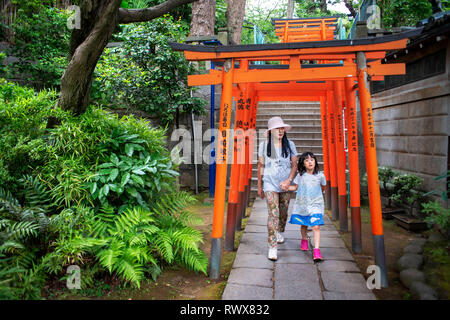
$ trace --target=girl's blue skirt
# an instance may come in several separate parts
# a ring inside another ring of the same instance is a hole
[[[319,213],[320,214],[314,214],[305,216],[297,214],[292,214],[289,223],[293,224],[297,224],[301,225],[310,226],[324,225],[323,214]]]

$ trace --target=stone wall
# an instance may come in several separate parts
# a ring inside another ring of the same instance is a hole
[[[179,155],[184,158],[186,155],[189,160],[180,164],[179,169],[180,174],[179,178],[179,182],[182,187],[186,187],[195,190],[195,176],[194,153],[194,148],[197,152],[196,160],[197,166],[197,171],[199,191],[209,188],[209,155],[211,147],[210,134],[211,130],[209,130],[211,126],[210,119],[211,106],[210,102],[211,90],[211,86],[202,86],[197,88],[194,94],[195,96],[203,98],[207,103],[205,107],[205,115],[199,116],[194,115],[194,122],[198,123],[195,132],[195,148],[192,136],[191,114],[182,114],[179,119],[179,128],[186,130],[190,134],[183,137],[179,137],[174,131],[176,127],[175,121],[168,131],[168,140],[167,145],[169,150],[173,150],[178,145],[179,149],[183,147],[183,143],[189,144],[190,150],[180,150]],[[220,105],[221,85],[215,85],[215,128],[218,128],[218,121]],[[188,140],[184,141],[185,137],[191,138]]]
[[[378,166],[388,166],[406,173],[413,173],[424,179],[424,189],[428,191],[434,189],[446,190],[446,180],[434,181],[434,178],[448,170],[449,122],[450,94],[449,78],[450,56],[450,49],[447,42],[446,68],[445,72],[439,75],[380,92],[372,95],[373,110],[377,152]]]

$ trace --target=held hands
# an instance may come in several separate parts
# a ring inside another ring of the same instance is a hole
[[[289,187],[291,183],[289,179],[286,180],[281,183],[280,184],[280,188],[284,191],[288,191]]]

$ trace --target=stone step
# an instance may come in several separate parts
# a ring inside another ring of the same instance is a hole
[[[288,124],[294,127],[299,126],[309,125],[310,126],[316,126],[320,127],[321,126],[321,122],[320,117],[317,119],[302,119],[287,117],[283,117],[283,121],[287,124]],[[262,127],[263,126],[267,127],[267,120],[265,119],[261,119],[257,118],[256,121],[256,127],[260,126]]]
[[[286,114],[282,111],[281,116],[284,121],[289,124],[285,118],[293,119],[297,120],[321,120],[321,116],[320,113],[292,113]],[[278,115],[275,113],[271,113],[263,114],[265,113],[259,114],[258,112],[257,119],[258,120],[263,120],[267,121],[271,118]],[[279,117],[280,113],[278,113]]]
[[[258,116],[262,115],[271,114],[276,115],[282,113],[282,115],[301,114],[316,114],[320,115],[320,109],[315,108],[297,107],[295,108],[267,108],[259,109],[257,110],[257,114]]]
[[[294,124],[293,122],[289,122],[285,121],[287,123],[291,125],[292,125],[292,129],[287,133],[289,134],[292,132],[317,133],[321,134],[321,130],[322,130],[320,125],[310,124],[304,123],[306,124]],[[267,121],[264,121],[264,123],[258,123],[258,121],[257,120],[256,130],[259,134],[259,132],[267,130]]]
[[[259,109],[272,108],[288,108],[286,109],[300,107],[319,108],[320,110],[320,103],[318,102],[304,102],[288,101],[282,102],[284,101],[279,101],[275,102],[259,102],[258,105],[258,111]]]

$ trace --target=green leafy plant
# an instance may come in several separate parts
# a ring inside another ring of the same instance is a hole
[[[394,178],[400,174],[392,169],[393,168],[387,167],[379,167],[378,170],[379,179],[382,183],[381,194],[384,197],[388,200],[387,207],[388,208],[392,208],[392,197],[396,192],[395,188],[389,185],[393,184],[392,183]]]
[[[438,200],[434,200],[422,204],[423,209],[422,211],[428,215],[424,221],[426,221],[430,227],[436,226],[443,232],[448,234],[450,227],[450,209],[444,208]],[[450,171],[448,171],[443,173],[434,179],[436,181],[447,179],[447,189],[442,191],[443,190],[433,190],[424,194],[424,196],[435,195],[439,195],[444,203],[445,202],[448,201],[448,196],[450,188],[450,180],[448,179],[450,176]]]
[[[423,208],[421,211],[429,215],[423,220],[431,227],[437,225],[442,231],[447,232],[450,228],[450,209],[444,207],[439,203],[440,202],[436,200],[425,203],[421,204]]]
[[[424,194],[424,196],[433,195],[439,195],[443,201],[447,201],[448,199],[449,194],[450,190],[450,170],[447,171],[439,175],[439,176],[433,179],[436,181],[438,181],[446,178],[447,182],[446,190],[433,190]]]
[[[159,262],[163,261],[169,264],[175,263],[183,265],[195,271],[200,271],[206,274],[207,259],[203,251],[198,248],[198,243],[202,241],[202,233],[186,225],[180,217],[190,217],[190,213],[182,212],[182,208],[193,201],[192,197],[184,193],[166,195],[159,204],[150,211],[140,207],[133,207],[117,215],[112,211],[99,215],[93,226],[95,235],[106,242],[96,254],[100,264],[110,272],[115,272],[123,278],[139,287],[146,271],[151,273],[153,278],[155,272],[159,272]]]
[[[21,78],[27,81],[29,84],[39,88],[55,88],[59,86],[61,77],[67,65],[67,59],[70,30],[66,27],[67,19],[70,15],[66,12],[55,8],[49,8],[44,5],[39,3],[36,7],[26,5],[24,0],[23,5],[19,6],[16,16],[11,27],[11,32],[14,36],[13,40],[14,44],[6,53],[19,59],[16,63],[7,65],[6,71],[2,76],[10,78]]]
[[[0,188],[0,271],[0,297],[4,299],[40,299],[40,292],[42,285],[45,280],[45,275],[40,265],[35,265],[36,256],[37,250],[34,246],[40,235],[46,232],[48,224],[48,219],[44,214],[42,209],[38,207],[27,208],[21,206],[19,202],[11,193]]]
[[[424,180],[413,174],[401,174],[393,178],[394,192],[391,197],[392,201],[399,206],[405,206],[407,209],[409,214],[412,215],[414,206],[424,200],[424,196],[423,198],[424,193],[419,189],[423,181]]]
[[[159,154],[150,154],[146,145],[147,141],[143,139],[137,134],[131,134],[127,131],[117,129],[112,132],[111,138],[113,142],[100,148],[105,148],[111,152],[108,161],[101,164],[96,168],[100,170],[90,179],[88,186],[93,199],[98,199],[101,204],[111,203],[121,207],[120,212],[128,206],[139,205],[148,210],[148,204],[155,196],[155,192],[161,192],[162,189],[169,189],[174,176],[178,175],[178,172],[172,170],[172,165],[167,156],[163,156]]]

